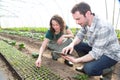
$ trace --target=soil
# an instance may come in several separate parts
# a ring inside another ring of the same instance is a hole
[[[75,69],[76,65],[75,65],[72,67],[70,67],[64,64],[64,59],[60,58],[56,61],[52,60],[51,55],[51,51],[49,50],[47,48],[43,54],[42,61],[42,65],[46,65],[45,66],[50,68],[54,73],[58,74],[63,78],[66,80],[74,80],[72,77],[76,74],[79,72],[75,71]],[[24,53],[29,56],[31,56],[32,53],[36,52],[38,53],[40,47],[42,42],[41,42],[38,40],[37,40],[30,38],[23,37],[14,35],[6,34],[4,34],[0,33],[0,39],[13,40],[15,40],[17,43],[17,45],[21,43],[24,43],[25,44],[25,48],[21,50],[22,52],[23,53]],[[6,80],[14,80],[12,77],[14,77],[11,73],[10,77],[11,75],[11,79],[10,78]],[[10,73],[9,69],[7,72]],[[17,48],[18,48],[18,46],[14,46]],[[3,66],[6,67],[7,67],[7,65]],[[7,75],[9,74],[4,73]],[[2,79],[5,80],[7,79]],[[2,65],[1,63],[0,65]]]
[[[59,57],[58,61],[55,61],[51,59],[51,55],[50,52],[51,54],[50,50],[46,49],[43,55],[42,60],[42,65],[44,65],[48,67],[57,74],[58,74],[66,80],[74,80],[72,77],[79,72],[75,71],[75,69],[77,66],[81,66],[83,64],[74,64],[74,66],[72,67],[70,67],[64,64],[64,59],[60,58]],[[37,40],[30,38],[23,37],[15,35],[6,34],[0,33],[0,39],[8,39],[17,41],[17,44],[22,43],[26,44],[25,45],[25,49],[20,50],[27,55],[30,56],[32,56],[30,55],[34,52],[38,52],[42,42],[41,42],[38,40]],[[6,80],[15,80],[13,75],[12,74],[9,70],[2,70],[8,77],[8,79]],[[0,68],[1,66],[0,72],[1,70],[2,69],[8,69],[7,67],[1,59],[0,62]],[[100,77],[92,77],[88,80],[99,80],[98,78]],[[111,79],[113,80],[117,80],[116,75],[111,76],[115,78],[116,79]],[[1,80],[5,80],[7,79],[3,79]],[[76,53],[75,56],[77,56]],[[117,69],[116,71],[118,71]],[[119,77],[118,79],[120,79]],[[17,46],[16,47],[17,49]]]
[[[0,80],[15,80],[15,78],[12,74],[12,73],[9,69],[4,61],[0,58]]]

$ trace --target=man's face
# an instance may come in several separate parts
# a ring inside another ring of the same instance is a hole
[[[81,12],[77,11],[73,14],[72,15],[74,19],[75,19],[77,24],[81,25],[81,27],[86,27],[88,24],[88,19],[83,15],[79,13]]]

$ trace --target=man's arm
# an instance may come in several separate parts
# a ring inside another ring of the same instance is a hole
[[[63,58],[70,61],[74,63],[81,63],[88,62],[94,60],[94,58],[90,55],[92,54],[86,54],[85,56],[77,58],[76,58],[72,56],[67,55],[69,56],[62,56]]]

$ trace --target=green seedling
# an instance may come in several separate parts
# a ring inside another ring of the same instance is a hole
[[[39,54],[37,53],[32,53],[32,57],[34,58],[38,58]]]
[[[7,43],[8,43],[8,40],[2,40]]]
[[[72,77],[75,79],[78,80],[88,80],[88,75],[84,74],[78,74]]]
[[[16,41],[12,41],[8,42],[10,45],[15,46],[16,45]]]
[[[19,49],[22,50],[22,49],[26,47],[25,46],[22,42],[20,45],[19,43]]]

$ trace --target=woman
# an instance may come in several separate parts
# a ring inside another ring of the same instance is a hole
[[[56,60],[61,56],[56,54],[59,54],[55,52],[61,52],[63,48],[70,44],[72,41],[71,37],[72,38],[74,37],[72,31],[67,27],[69,26],[66,26],[63,19],[58,15],[55,15],[51,18],[50,23],[50,30],[48,30],[45,36],[45,38],[40,48],[39,53],[38,59],[37,59],[35,63],[37,67],[40,67],[41,65],[42,60],[41,59],[43,53],[46,47],[48,47],[51,51],[52,49],[52,59]],[[70,66],[73,66],[73,64],[70,64],[69,61],[65,60],[65,63]]]

